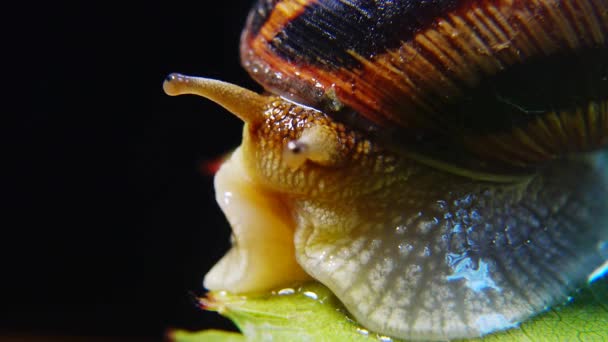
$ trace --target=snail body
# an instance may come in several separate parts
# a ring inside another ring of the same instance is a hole
[[[433,340],[474,337],[509,328],[565,299],[607,258],[601,248],[608,238],[608,176],[604,147],[608,139],[608,3],[603,0],[541,1],[318,1],[262,0],[255,5],[241,39],[242,64],[266,89],[281,96],[261,95],[223,82],[174,74],[165,81],[165,91],[172,95],[190,93],[205,96],[219,103],[245,122],[242,143],[220,169],[215,180],[217,198],[234,231],[233,249],[205,276],[205,288],[246,293],[272,290],[291,283],[315,279],[330,288],[362,326],[382,334],[399,338]]]

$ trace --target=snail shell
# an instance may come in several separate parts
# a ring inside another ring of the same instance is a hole
[[[217,102],[245,121],[242,144],[222,166],[215,178],[217,198],[234,231],[233,249],[205,276],[206,288],[249,294],[315,278],[330,288],[360,324],[384,335],[409,339],[440,340],[478,336],[511,327],[557,303],[563,302],[607,258],[605,249],[608,232],[608,177],[605,147],[608,137],[608,2],[604,0],[400,1],[261,0],[253,7],[240,43],[243,65],[272,95],[260,95],[224,82],[173,74],[163,84],[168,94],[199,94]]]
[[[250,15],[241,41],[241,53],[244,66],[254,78],[270,91],[322,110],[344,121],[353,110],[357,115],[351,124],[361,129],[374,132],[387,143],[396,144],[400,150],[478,171],[517,171],[560,156],[565,152],[591,150],[606,143],[605,124],[596,126],[606,103],[608,92],[606,81],[608,54],[606,50],[608,23],[605,0],[540,0],[534,1],[506,0],[502,1],[258,1]],[[346,109],[336,114],[336,101]],[[591,133],[586,129],[596,125]]]

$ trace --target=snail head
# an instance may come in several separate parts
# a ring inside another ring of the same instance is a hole
[[[357,199],[368,200],[366,194],[386,185],[386,177],[379,181],[378,173],[391,173],[395,167],[395,158],[387,154],[378,146],[319,111],[275,96],[262,95],[226,82],[171,73],[162,86],[168,95],[196,94],[217,102],[244,122],[242,143],[218,172],[215,179],[217,199],[233,228],[233,249],[206,275],[205,286],[210,289],[227,290],[240,293],[267,290],[296,281],[309,279],[296,260],[293,241],[296,224],[293,213],[303,202],[346,203]],[[343,215],[332,215],[332,224],[342,226]]]

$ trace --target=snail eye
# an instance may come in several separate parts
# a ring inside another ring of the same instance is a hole
[[[306,151],[307,149],[307,145],[301,142],[295,141],[290,141],[287,145],[288,150],[293,154],[295,155],[299,155]]]
[[[304,142],[297,140],[292,140],[287,143],[284,148],[283,155],[283,160],[288,167],[294,170],[299,168],[303,164],[305,163],[309,156],[309,146]]]
[[[289,141],[283,148],[282,158],[284,163],[293,170],[295,170],[302,166],[307,160],[317,164],[327,166],[332,165],[336,165],[342,158],[341,152],[342,148],[339,140],[336,131],[330,127],[319,124],[304,129],[299,139]]]

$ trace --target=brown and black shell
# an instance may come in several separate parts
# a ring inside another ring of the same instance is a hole
[[[241,59],[248,72],[269,91],[322,110],[404,150],[425,154],[431,158],[482,169],[497,165],[502,169],[525,169],[568,153],[593,150],[608,142],[608,0],[259,0],[250,14],[241,42]]]

